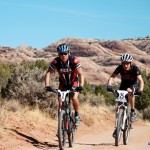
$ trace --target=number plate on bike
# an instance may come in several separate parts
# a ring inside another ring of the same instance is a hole
[[[67,95],[70,91],[71,90],[64,91],[58,90],[59,93],[61,97],[62,101],[63,102],[64,102]]]
[[[123,102],[127,102],[127,101],[126,97],[125,97],[128,92],[124,90],[117,90],[118,96],[116,100],[116,101]]]

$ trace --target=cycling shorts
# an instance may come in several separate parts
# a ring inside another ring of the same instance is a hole
[[[60,83],[58,89],[61,90],[69,90],[73,87],[71,86],[75,87],[78,87],[79,86],[79,82],[77,81],[74,82],[70,85],[65,85]]]
[[[133,85],[126,83],[121,83],[120,88],[118,89],[123,90],[127,90],[127,88],[129,88],[133,89],[134,87],[135,90],[138,89],[139,85],[139,82],[137,82]]]

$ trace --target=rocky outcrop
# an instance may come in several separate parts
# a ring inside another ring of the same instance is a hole
[[[89,39],[69,38],[61,39],[61,40],[46,47],[41,50],[38,50],[34,48],[27,46],[20,46],[15,49],[8,47],[4,47],[0,46],[0,61],[4,63],[19,63],[23,61],[35,61],[39,59],[43,59],[46,61],[51,61],[55,56],[56,58],[57,54],[56,48],[59,44],[64,43],[68,44],[70,46],[72,55],[73,54],[80,58],[85,74],[86,78],[90,81],[89,82],[97,84],[106,83],[107,80],[109,76],[118,64],[120,64],[120,56],[124,53],[128,53],[132,54],[134,59],[133,63],[136,63],[142,70],[146,70],[147,74],[148,73],[150,72],[150,36],[148,36],[144,38],[130,39],[118,40],[105,40]],[[117,79],[116,82],[120,82]]]

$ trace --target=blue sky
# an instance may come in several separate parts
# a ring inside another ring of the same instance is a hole
[[[51,44],[58,41],[63,38],[71,37],[80,38],[91,38],[103,40],[116,40],[130,38],[145,37],[150,34],[150,0],[0,0],[0,46],[8,46],[14,48],[18,46],[23,45],[31,46],[34,48],[40,49],[46,47]]]

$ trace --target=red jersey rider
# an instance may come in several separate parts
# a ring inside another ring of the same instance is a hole
[[[61,90],[75,89],[78,88],[78,91],[83,89],[84,81],[84,77],[83,73],[79,59],[75,56],[72,56],[70,53],[70,49],[68,45],[64,44],[60,44],[57,48],[58,56],[50,63],[49,68],[46,74],[45,79],[45,87],[47,91],[51,91],[52,89],[50,86],[50,82],[49,84],[51,74],[56,70],[58,72],[59,78],[59,87],[57,87]],[[78,94],[80,93],[76,92],[73,92],[75,93],[72,93],[71,97],[75,111],[75,119],[76,125],[79,125],[80,121],[78,109],[79,107]],[[58,96],[59,104],[60,107],[62,105],[60,96]]]

